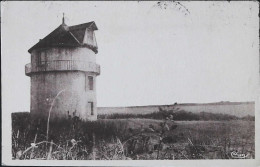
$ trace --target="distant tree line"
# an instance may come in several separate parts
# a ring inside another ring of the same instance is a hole
[[[168,110],[164,110],[160,108],[159,107],[159,111],[150,113],[148,114],[134,114],[125,113],[127,114],[117,113],[102,115],[97,115],[98,119],[126,119],[133,118],[152,119],[161,120],[165,119],[171,115],[173,116],[173,120],[184,121],[202,120],[206,121],[211,120],[244,120],[255,121],[255,117],[253,116],[248,115],[243,117],[238,117],[234,115],[225,114],[217,113],[201,112],[195,113],[189,112],[182,110],[174,110],[176,109]],[[20,118],[25,118],[22,120],[26,120],[29,115],[29,112],[21,112],[19,113],[13,113],[12,116],[14,118],[18,116]]]
[[[217,113],[202,112],[196,113],[189,112],[182,110],[164,110],[160,108],[159,107],[159,111],[151,113],[145,114],[132,114],[126,113],[128,114],[116,113],[104,115],[98,115],[98,119],[121,119],[136,118],[151,119],[155,119],[160,120],[165,119],[171,115],[173,116],[173,120],[185,121],[202,120],[206,121],[209,120],[247,120],[254,121],[255,119],[255,117],[249,115],[241,118],[233,115]]]

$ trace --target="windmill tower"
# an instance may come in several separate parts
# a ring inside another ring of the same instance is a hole
[[[66,25],[63,16],[62,24],[28,50],[31,55],[31,63],[25,65],[25,74],[30,77],[31,83],[31,102],[30,111],[33,116],[37,116],[44,117],[48,115],[51,107],[51,118],[59,117],[60,118],[65,118],[69,115],[78,117],[84,120],[97,120],[96,81],[96,76],[100,75],[100,66],[96,62],[96,55],[98,52],[98,48],[95,36],[94,31],[98,29],[94,21],[82,24],[71,26]]]

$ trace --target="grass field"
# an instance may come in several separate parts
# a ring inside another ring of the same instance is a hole
[[[159,108],[162,108],[164,110],[173,110],[177,109],[185,111],[194,113],[205,112],[216,114],[227,114],[234,115],[238,117],[243,117],[248,115],[253,116],[255,115],[255,103],[253,102],[220,102],[216,103],[209,103],[201,104],[197,103],[183,104],[159,105],[143,106],[119,107],[98,107],[98,112],[100,115],[115,114],[113,113],[122,114],[147,114],[159,111]]]
[[[235,151],[240,153],[244,153],[250,155],[246,158],[254,158],[255,153],[254,150],[255,145],[254,144],[255,140],[254,121],[242,121],[237,120],[233,121],[175,121],[173,124],[177,125],[177,128],[172,131],[168,131],[164,136],[168,136],[173,138],[173,142],[168,143],[164,144],[165,148],[172,146],[177,151],[170,153],[178,155],[177,159],[185,159],[189,157],[189,159],[222,159],[222,158],[226,159],[231,158],[231,152]],[[131,119],[129,120],[109,120],[112,121],[127,121],[129,127],[136,129],[140,129],[149,125],[153,125],[156,129],[160,129],[160,123],[163,122],[159,120],[143,119]],[[191,153],[187,151],[190,145],[202,146],[201,157],[192,157]],[[186,154],[186,157],[181,154]],[[180,150],[183,153],[179,153]],[[165,150],[161,152],[164,153]],[[143,158],[145,159],[145,154]],[[152,158],[155,159],[155,157]]]
[[[255,121],[236,120],[228,121],[174,121],[170,119],[166,120],[140,119],[104,119],[93,122],[83,122],[79,120],[69,120],[57,121],[50,123],[49,136],[46,140],[46,121],[36,123],[32,123],[29,114],[20,115],[13,115],[12,127],[12,145],[13,159],[70,159],[79,160],[84,159],[91,160],[102,160],[139,159],[143,160],[156,159],[229,159],[238,158],[231,155],[234,151],[238,154],[246,154],[246,159],[255,157]]]

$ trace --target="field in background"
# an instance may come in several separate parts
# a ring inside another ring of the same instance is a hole
[[[115,113],[120,114],[148,114],[150,113],[159,111],[159,107],[160,107],[165,110],[173,109],[173,108],[186,111],[189,112],[196,113],[203,112],[207,112],[217,114],[227,114],[234,115],[238,117],[243,117],[248,115],[253,116],[255,116],[255,103],[253,102],[220,102],[218,103],[207,103],[203,104],[193,103],[182,104],[162,105],[141,106],[123,107],[98,107],[98,114],[102,115],[113,114]]]

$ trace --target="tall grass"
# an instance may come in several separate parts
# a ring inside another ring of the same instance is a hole
[[[114,138],[119,136],[122,138],[126,136],[124,130],[127,126],[127,122],[116,122],[104,120],[93,121],[89,122],[82,121],[74,117],[70,119],[53,119],[49,120],[43,119],[32,119],[29,113],[16,113],[12,115],[13,147],[13,157],[27,159],[27,153],[37,150],[39,154],[43,157],[48,158],[49,154],[53,150],[60,150],[61,148],[70,152],[75,149],[80,152],[87,152],[90,154],[93,147],[95,141],[105,140],[109,142]],[[48,133],[49,137],[46,137],[47,133],[46,121],[48,122],[51,128],[48,129]],[[22,151],[22,154],[19,156],[15,155],[20,152],[18,151]],[[93,139],[93,134],[95,135],[95,139]],[[30,155],[31,159],[34,156]],[[74,146],[70,149],[70,148],[71,146]],[[77,145],[73,144],[77,143]],[[67,155],[62,158],[66,157]]]
[[[63,92],[65,91],[65,89],[60,91],[59,91],[52,101],[51,106],[48,113],[47,124],[47,133],[46,138],[48,141],[49,133],[49,123],[51,116],[51,112],[53,107],[55,103],[56,98]]]
[[[230,153],[237,150],[243,153],[250,153],[252,158],[254,158],[254,121],[245,121],[241,120],[231,121],[173,121],[174,117],[166,117],[162,120],[142,119],[103,119],[92,122],[86,122],[82,121],[76,117],[65,119],[51,119],[49,123],[48,140],[46,140],[47,130],[47,119],[32,119],[29,113],[12,113],[12,147],[13,159],[63,159],[78,160],[82,159],[89,160],[93,159],[97,160],[104,159],[104,160],[135,159],[227,159],[231,158]]]

